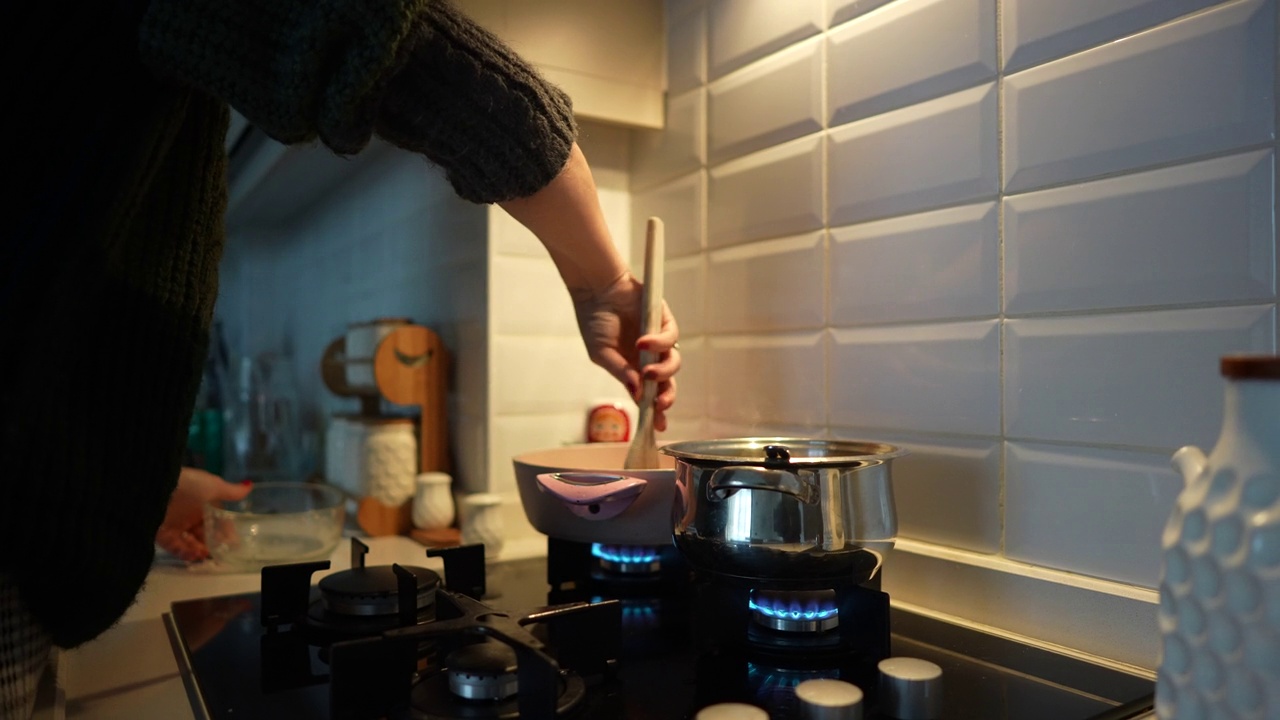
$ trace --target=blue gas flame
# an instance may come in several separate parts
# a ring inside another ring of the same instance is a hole
[[[793,621],[820,621],[838,615],[838,607],[832,598],[822,599],[814,597],[788,597],[784,596],[762,597],[753,595],[749,602],[750,608],[768,617]]]
[[[647,546],[606,545],[599,543],[594,543],[591,551],[594,556],[608,562],[620,564],[648,564],[659,560],[659,549]]]

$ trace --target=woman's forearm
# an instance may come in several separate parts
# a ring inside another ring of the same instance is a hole
[[[594,180],[584,155],[575,142],[564,168],[559,175],[541,190],[528,197],[498,203],[506,212],[535,234],[547,249],[566,286],[576,300],[599,293],[612,286],[629,271],[629,267],[614,245],[600,206]]]

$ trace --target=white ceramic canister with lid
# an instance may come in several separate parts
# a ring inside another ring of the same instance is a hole
[[[417,443],[412,418],[376,418],[366,420],[362,453],[361,476],[364,486],[364,494],[388,506],[398,506],[411,499],[414,495],[418,461]]]
[[[1208,457],[1196,447],[1182,447],[1172,459],[1186,482],[1164,531],[1159,613],[1161,647],[1156,686],[1156,713],[1161,720],[1187,720],[1234,717],[1280,718],[1280,356],[1224,356],[1220,369],[1226,380],[1224,411],[1220,436]]]

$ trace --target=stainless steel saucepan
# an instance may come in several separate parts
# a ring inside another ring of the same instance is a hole
[[[676,442],[662,447],[660,452],[675,458],[676,503],[673,511],[675,544],[695,568],[730,578],[816,583],[864,582],[875,576],[896,538],[897,522],[890,475],[891,460],[905,451],[883,443],[774,437]]]

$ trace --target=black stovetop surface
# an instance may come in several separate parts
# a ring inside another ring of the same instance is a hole
[[[717,702],[746,702],[767,708],[775,720],[797,717],[793,687],[805,679],[825,676],[847,680],[870,692],[867,719],[881,718],[874,705],[874,682],[863,664],[820,653],[760,652],[707,635],[716,624],[715,594],[708,601],[700,583],[666,584],[659,593],[637,592],[633,586],[584,583],[566,590],[549,591],[545,558],[495,563],[486,568],[488,593],[481,600],[493,608],[512,612],[575,601],[620,600],[622,612],[621,651],[614,676],[589,679],[585,697],[566,717],[659,720],[692,718],[698,709]],[[1072,657],[893,607],[889,614],[889,654],[927,659],[943,668],[943,713],[940,720],[1119,720],[1140,717],[1151,708],[1153,681]],[[263,686],[264,639],[259,592],[174,603],[165,618],[196,718],[245,720],[260,718],[332,718],[322,652],[311,646],[300,661],[318,681],[285,689]],[[501,717],[497,707],[464,707],[455,715],[405,712],[409,718]]]

